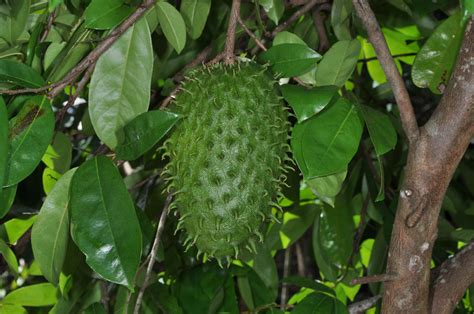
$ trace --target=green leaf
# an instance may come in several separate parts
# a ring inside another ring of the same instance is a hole
[[[69,189],[71,181],[76,169],[72,169],[62,176],[45,200],[41,208],[36,221],[33,226],[31,238],[34,257],[38,263],[42,273],[45,278],[54,285],[58,285],[59,277],[65,259],[69,236],[69,215],[68,211],[69,195]]]
[[[42,178],[43,188],[44,191],[47,196],[50,192],[56,184],[61,177],[62,175],[54,170],[50,168],[46,167],[43,172]]]
[[[308,89],[302,86],[296,85],[290,85],[289,84],[281,86],[281,91],[284,98],[287,101],[294,111],[300,123],[312,117],[322,110],[329,104],[338,98],[338,87],[334,86],[325,86]]]
[[[348,80],[354,70],[358,60],[361,46],[357,39],[351,40],[352,41],[346,40],[340,41],[334,44],[324,55],[318,66],[316,73],[316,84],[320,86],[329,85],[334,85],[340,87]]]
[[[0,194],[0,218],[2,218],[7,214],[11,207],[15,198],[17,187],[17,185],[12,185],[12,186],[5,188],[3,188]]]
[[[327,294],[331,296],[336,296],[335,291],[327,286],[315,280],[308,278],[292,276],[284,278],[283,278],[282,282],[289,284],[292,284],[301,287],[309,288],[317,292],[319,292]]]
[[[183,18],[186,24],[187,28],[189,34],[192,39],[196,39],[200,37],[202,33],[206,23],[209,13],[211,5],[211,0],[183,0],[181,3],[180,11]]]
[[[105,310],[102,304],[100,303],[94,303],[85,309],[83,313],[86,314],[106,314]]]
[[[36,284],[20,288],[12,291],[1,301],[5,304],[10,304],[15,305],[36,307],[49,306],[56,304],[56,288],[52,284],[48,283],[43,283],[39,284]]]
[[[331,23],[333,27],[334,32],[336,36],[339,40],[348,40],[352,39],[350,31],[350,22],[353,9],[352,2],[351,0],[334,0],[331,11]]]
[[[253,268],[262,280],[270,292],[271,290],[275,298],[278,292],[278,287],[279,281],[276,264],[270,250],[262,243],[257,248],[257,253],[253,260]]]
[[[311,188],[314,193],[319,197],[327,198],[327,197],[331,198],[336,196],[340,191],[347,174],[347,170],[332,175],[314,178],[306,181]]]
[[[363,105],[359,105],[360,110],[367,126],[368,131],[372,142],[374,146],[377,156],[381,156],[394,148],[397,142],[397,135],[396,131],[391,122],[390,118],[385,114],[379,111],[368,106]]]
[[[302,39],[297,35],[287,31],[283,31],[278,33],[273,40],[273,46],[284,44],[292,43],[295,44],[307,45],[303,39]]]
[[[8,114],[6,106],[4,101],[2,97],[0,97],[0,200],[2,197],[3,192],[2,188],[6,179],[6,171],[8,167],[8,156],[9,152],[8,131]],[[2,208],[0,206],[0,212],[3,212]]]
[[[63,0],[49,0],[49,6],[50,10],[54,9],[57,6],[63,3],[65,1]]]
[[[124,128],[124,141],[118,145],[116,151],[118,159],[131,160],[136,159],[153,147],[172,127],[175,124],[179,117],[173,113],[165,111],[156,110],[141,114],[127,124]]]
[[[269,18],[277,25],[285,10],[285,8],[283,0],[259,0],[258,2],[263,8]]]
[[[158,2],[156,5],[157,13],[159,22],[165,36],[168,41],[178,54],[182,51],[185,45],[186,41],[186,27],[183,18],[179,12],[175,7],[170,4],[166,2]]]
[[[113,28],[117,25],[130,14],[134,10],[132,7],[124,5],[123,0],[93,0],[88,6],[84,12],[85,18],[85,26],[89,28],[98,29],[109,29]]]
[[[0,239],[0,253],[3,257],[4,260],[7,264],[10,269],[10,271],[16,274],[18,273],[18,262],[16,257],[14,253],[10,248],[5,242],[3,239]]]
[[[464,25],[473,14],[474,16],[474,2],[471,0],[461,0],[462,21],[463,23]],[[474,300],[471,300],[471,303],[474,303]]]
[[[45,83],[43,79],[40,74],[27,65],[25,64],[3,59],[0,62],[0,82],[8,83],[17,86],[25,87],[30,88],[35,88],[43,86]]]
[[[89,111],[91,120],[98,137],[110,148],[114,149],[123,137],[122,128],[130,121],[140,114],[147,111],[149,104],[151,79],[153,64],[153,54],[150,34],[146,20],[140,20],[123,35],[99,58],[91,80],[89,92]]]
[[[354,106],[341,97],[338,101],[317,115],[300,124],[295,125],[293,130],[291,143],[296,161],[305,178],[310,179],[316,177],[326,176],[344,171],[357,150],[362,132],[362,125]]]
[[[53,143],[49,145],[42,159],[43,163],[48,167],[52,169],[61,174],[65,173],[70,167],[72,155],[72,146],[70,140],[68,136],[61,132],[56,132],[55,137],[54,135]]]
[[[31,174],[38,165],[52,138],[53,134],[55,121],[53,111],[52,113],[51,105],[45,96],[34,96],[27,101],[19,113],[10,122],[10,130],[9,134],[10,144],[10,150],[8,176],[5,185],[8,186],[18,183]]]
[[[317,293],[312,293],[307,296],[299,303],[297,304],[291,312],[293,314],[324,314],[328,313],[337,314],[344,314],[349,313],[344,304],[336,298],[329,296],[325,294]]]
[[[474,230],[470,229],[458,229],[451,232],[451,238],[457,241],[461,241],[467,243],[471,241],[474,237]]]
[[[10,5],[8,14],[0,14],[0,38],[2,38],[11,44],[13,44],[22,34],[26,27],[29,13],[30,4],[30,0],[16,0],[12,1],[9,1]]]
[[[428,87],[433,93],[440,94],[443,92],[449,81],[454,64],[456,60],[462,37],[462,28],[460,23],[461,15],[457,12],[447,19],[438,27],[434,31],[420,50],[415,59],[412,69],[412,79],[416,86],[424,88]]]
[[[298,76],[310,71],[316,67],[316,63],[321,57],[318,53],[305,45],[297,44],[281,44],[272,47],[261,55],[262,60],[272,64],[273,71],[286,77]]]
[[[103,156],[99,156],[83,163],[76,172],[71,182],[70,209],[72,230],[71,231],[72,237],[77,246],[86,256],[86,263],[102,277],[112,282],[125,285],[132,289],[134,282],[134,278],[140,260],[142,243],[141,231],[132,200],[117,169],[109,159]]]
[[[7,235],[8,241],[11,244],[16,244],[16,243],[28,230],[33,224],[36,219],[36,215],[34,215],[24,219],[15,218],[8,221],[4,224],[4,227]]]
[[[0,314],[27,314],[28,312],[22,306],[9,304],[4,304],[0,303]]]

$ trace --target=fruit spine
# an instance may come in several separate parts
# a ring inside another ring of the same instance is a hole
[[[178,113],[182,115],[182,119],[164,145],[166,154],[171,159],[165,170],[169,181],[168,189],[175,193],[173,205],[181,215],[178,229],[184,228],[187,233],[186,246],[196,245],[200,253],[205,253],[210,257],[214,257],[220,262],[222,258],[237,257],[241,249],[255,250],[256,241],[263,241],[263,222],[272,218],[271,206],[278,206],[275,201],[280,192],[280,186],[285,178],[287,154],[289,150],[288,141],[289,124],[287,120],[288,114],[276,92],[275,82],[267,73],[267,69],[252,62],[240,62],[233,65],[216,65],[195,70],[190,73],[175,100]]]

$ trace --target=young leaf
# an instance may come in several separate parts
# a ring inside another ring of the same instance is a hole
[[[329,85],[334,85],[340,87],[344,85],[344,84],[351,75],[357,63],[361,47],[359,41],[355,39],[351,41],[346,40],[335,43],[324,55],[318,66],[316,73],[316,84],[320,86]]]
[[[42,87],[45,83],[43,79],[40,74],[27,65],[22,63],[2,59],[0,62],[0,82],[4,82],[18,86],[32,88]]]
[[[172,127],[178,119],[178,115],[170,112],[156,110],[141,114],[124,127],[124,141],[118,145],[116,151],[118,159],[131,160],[136,159],[154,146]]]
[[[200,37],[205,26],[207,20],[211,5],[211,0],[183,0],[181,3],[180,11],[185,22],[190,36],[192,39],[196,39]]]
[[[40,284],[36,284],[23,287],[12,291],[3,299],[2,303],[15,305],[36,307],[49,306],[56,304],[56,288],[49,283],[42,283]]]
[[[30,0],[16,0],[14,1],[9,1],[10,5],[9,12],[5,14],[0,14],[0,38],[2,38],[11,44],[13,44],[20,36],[23,32],[27,24],[30,6]]]
[[[158,19],[164,34],[171,46],[176,50],[178,54],[182,51],[185,45],[186,41],[186,28],[185,23],[181,14],[177,11],[175,7],[168,3],[159,1],[156,5]]]
[[[85,255],[87,264],[96,272],[105,279],[118,284],[122,284],[132,288],[134,284],[134,279],[141,256],[141,231],[132,200],[117,169],[109,159],[103,156],[99,156],[88,161],[80,166],[73,177],[71,184],[70,207],[72,231],[71,232],[73,240]]]
[[[458,52],[461,41],[463,30],[460,23],[461,15],[457,12],[444,21],[431,35],[416,56],[412,69],[412,78],[414,83],[419,87],[428,87],[434,93],[439,94],[443,92],[448,83]]]
[[[85,18],[85,26],[89,28],[98,29],[110,29],[116,26],[132,12],[133,12],[133,8],[129,6],[124,5],[122,0],[93,0],[88,6],[84,12]]]
[[[34,256],[44,277],[53,284],[57,285],[65,258],[69,235],[69,215],[68,211],[69,193],[69,186],[76,169],[72,169],[61,177],[47,197],[42,206],[32,229],[31,241]]]
[[[0,218],[2,218],[7,214],[13,203],[16,194],[17,186],[18,185],[13,185],[2,189],[1,193],[0,194]]]
[[[285,77],[298,76],[310,71],[316,67],[316,63],[322,56],[307,46],[299,44],[281,44],[272,47],[261,55],[262,59],[272,64],[274,72],[281,74]]]
[[[368,106],[360,105],[359,107],[366,124],[370,137],[375,149],[377,156],[381,156],[394,148],[396,144],[397,140],[397,135],[396,131],[391,122],[390,118],[385,114]]]
[[[295,126],[292,135],[292,145],[294,156],[299,167],[306,179],[330,175],[344,171],[357,150],[362,132],[362,125],[354,106],[345,99],[341,98],[324,111],[302,123]]]
[[[140,20],[123,35],[99,58],[91,80],[89,92],[89,110],[91,121],[98,136],[109,148],[115,148],[123,136],[122,129],[127,123],[140,114],[147,111],[150,97],[150,87],[153,64],[153,56],[151,38],[146,20]]]
[[[28,313],[25,308],[21,307],[23,306],[8,304],[4,304],[0,303],[0,314],[26,314]]]
[[[54,129],[54,115],[51,108],[51,105],[45,96],[34,96],[27,101],[17,116],[11,119],[9,129],[10,149],[9,166],[7,179],[4,185],[8,186],[13,185],[21,181],[33,172],[33,171],[39,163],[52,138]]]
[[[317,87],[310,89],[301,86],[288,84],[281,87],[281,91],[284,98],[290,105],[294,111],[298,119],[298,122],[301,123],[315,115],[338,98],[338,87],[334,86],[327,86]]]
[[[16,243],[30,228],[36,220],[36,215],[34,215],[24,219],[14,218],[8,221],[4,225],[5,230],[8,239],[8,243],[12,244],[16,244]]]
[[[43,172],[42,178],[43,188],[44,191],[47,196],[50,192],[59,180],[61,178],[62,174],[48,167],[46,167]]]
[[[0,97],[0,200],[2,197],[2,187],[6,179],[6,175],[8,156],[9,151],[8,132],[8,114],[6,106],[4,101],[2,97]],[[2,210],[0,207],[0,211]]]
[[[12,272],[16,274],[18,273],[18,262],[16,257],[14,253],[10,248],[5,242],[3,239],[0,239],[0,253],[3,257],[4,261],[5,261]]]
[[[333,199],[340,191],[343,183],[345,179],[347,174],[347,170],[331,175],[320,177],[314,178],[306,181],[316,195],[331,206],[335,206],[333,200],[330,201],[328,198]]]
[[[61,174],[65,173],[70,167],[72,155],[72,146],[69,138],[65,134],[61,132],[57,132],[54,137],[53,143],[49,145],[42,159],[43,163],[48,167],[52,169]]]

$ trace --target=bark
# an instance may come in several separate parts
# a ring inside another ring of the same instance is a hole
[[[397,274],[397,279],[385,283],[382,304],[382,313],[429,313],[439,313],[436,302],[430,310],[429,300],[430,278],[430,263],[433,246],[437,236],[437,226],[438,218],[445,193],[453,174],[469,144],[470,140],[474,135],[474,56],[474,40],[473,17],[469,20],[453,75],[437,108],[425,126],[421,127],[418,138],[410,144],[404,181],[401,188],[397,211],[393,228],[387,264],[387,272]]]

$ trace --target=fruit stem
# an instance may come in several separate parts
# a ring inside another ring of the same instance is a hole
[[[232,5],[229,20],[227,31],[226,40],[224,49],[223,53],[218,54],[209,64],[214,64],[219,62],[223,60],[226,65],[234,64],[235,60],[234,52],[235,46],[235,33],[236,27],[240,14],[240,6],[241,0],[232,0]]]

